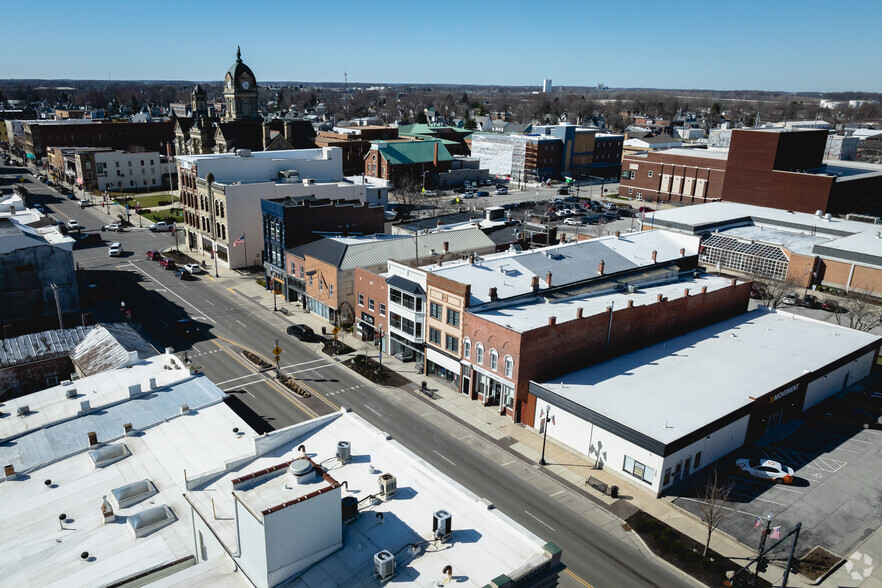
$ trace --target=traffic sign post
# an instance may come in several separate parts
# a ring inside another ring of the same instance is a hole
[[[274,340],[274,346],[273,353],[276,365],[277,376],[281,375],[280,374],[279,362],[282,351],[278,344],[278,340]]]

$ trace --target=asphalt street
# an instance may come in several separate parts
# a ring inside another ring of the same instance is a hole
[[[84,284],[95,284],[99,295],[87,306],[97,320],[123,321],[122,302],[131,313],[131,323],[159,349],[171,347],[188,358],[231,396],[230,405],[258,431],[280,428],[346,407],[388,433],[423,459],[483,497],[538,536],[561,546],[566,570],[560,574],[561,586],[623,587],[628,586],[689,586],[671,571],[574,510],[560,495],[562,489],[530,464],[432,408],[431,401],[396,388],[377,388],[319,351],[317,343],[301,343],[279,328],[279,318],[294,324],[295,318],[283,317],[236,287],[253,277],[215,278],[211,270],[192,281],[180,281],[156,262],[145,260],[145,251],[174,246],[174,237],[168,233],[154,233],[136,227],[120,233],[100,233],[105,242],[74,252]],[[109,220],[105,212],[93,206],[82,209],[44,185],[30,181],[26,184],[36,201],[49,206],[51,215],[62,222],[74,217],[87,231],[96,231]],[[271,372],[259,372],[241,353],[247,349],[270,360],[276,340],[282,349],[280,369],[302,381],[314,394],[304,401],[271,378]],[[200,337],[190,340],[175,330],[175,321],[190,317],[204,327]],[[121,241],[127,254],[113,259],[106,252],[110,241]]]

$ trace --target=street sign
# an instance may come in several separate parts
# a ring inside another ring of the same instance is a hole
[[[339,326],[335,326],[332,331],[332,332],[335,336],[340,330],[340,328]]]
[[[282,352],[282,350],[278,346],[273,349],[273,353],[275,356],[279,356]]]

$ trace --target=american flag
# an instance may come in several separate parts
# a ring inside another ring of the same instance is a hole
[[[243,232],[243,235],[238,239],[234,241],[233,246],[236,247],[240,244],[244,244],[245,242],[245,235]]]
[[[757,518],[753,526],[754,529],[756,529],[762,526],[763,524],[763,522],[761,518]]]
[[[772,527],[771,529],[770,538],[773,539],[779,539],[781,538],[781,534],[780,532],[782,527],[780,526],[776,526],[778,527]]]

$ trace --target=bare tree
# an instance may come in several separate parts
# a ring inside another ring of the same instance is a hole
[[[851,293],[849,297],[838,304],[834,311],[834,317],[838,325],[844,325],[856,330],[867,332],[878,326],[882,326],[882,309],[877,303],[872,301],[867,296]]]
[[[426,199],[422,192],[422,180],[410,175],[402,175],[394,178],[394,190],[392,193],[392,200],[398,205],[397,208],[399,218],[408,216],[416,208],[423,203]]]
[[[699,489],[696,486],[696,493],[701,500],[696,504],[706,525],[707,536],[702,556],[706,556],[713,532],[723,520],[729,517],[734,511],[728,507],[729,497],[734,485],[732,481],[721,477],[715,465],[712,470],[708,473],[703,488]]]

